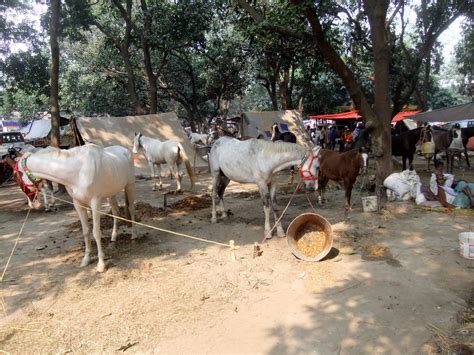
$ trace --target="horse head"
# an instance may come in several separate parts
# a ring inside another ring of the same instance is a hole
[[[35,209],[39,209],[43,206],[37,198],[39,192],[40,192],[42,183],[42,179],[35,176],[30,172],[27,166],[27,158],[32,154],[29,152],[23,155],[19,160],[15,162],[10,159],[7,163],[13,167],[17,181],[28,200],[28,204]]]
[[[143,136],[141,132],[135,132],[135,134],[133,144],[133,148],[132,150],[133,154],[137,154],[140,148],[142,148],[140,140],[141,137]]]
[[[316,146],[307,152],[304,156],[299,167],[300,171],[300,176],[303,181],[314,181],[315,185],[315,191],[318,187],[318,176],[321,164],[320,163],[319,155],[321,148],[320,146]]]
[[[272,126],[272,134],[271,141],[276,141],[281,139],[281,133],[279,129],[278,124],[276,121]]]

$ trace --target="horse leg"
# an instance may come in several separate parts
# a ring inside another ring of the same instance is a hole
[[[468,156],[467,143],[464,148],[464,153],[466,160],[467,167],[470,167],[469,154]]]
[[[268,186],[263,182],[259,182],[258,184],[259,190],[263,204],[264,213],[265,217],[264,230],[264,237],[269,239],[272,237],[270,233],[271,230],[270,219],[271,200],[270,193],[268,189]]]
[[[220,180],[218,186],[217,192],[219,197],[219,205],[222,215],[223,219],[227,217],[227,213],[225,209],[224,204],[223,196],[226,188],[230,182],[230,179],[226,176],[222,174],[221,173]]]
[[[325,200],[324,196],[325,190],[328,180],[328,178],[322,174],[319,174],[319,181],[317,189],[318,193],[318,204],[321,205],[325,202]]]
[[[288,181],[288,184],[293,184],[294,180],[295,168],[295,166],[291,166],[290,169],[290,177]]]
[[[80,220],[82,228],[85,244],[85,254],[80,265],[82,267],[87,266],[90,262],[90,252],[91,246],[90,229],[88,221],[87,210],[81,206],[78,200],[73,199],[73,203]]]
[[[156,164],[157,168],[159,183],[159,189],[161,192],[162,188],[162,183],[161,168],[161,164],[157,163],[159,164]]]
[[[410,154],[408,158],[409,162],[409,170],[413,170],[413,166],[414,154]]]
[[[52,210],[49,207],[49,203],[47,198],[46,185],[44,182],[41,189],[41,195],[42,193],[44,203],[45,211],[45,212],[49,212]]]
[[[152,191],[156,191],[156,182],[155,169],[155,165],[151,159],[147,159],[149,164],[149,167],[151,171],[151,176],[153,181],[152,186]]]
[[[131,238],[132,240],[137,239],[137,236],[135,230],[135,225],[133,222],[135,222],[135,206],[134,202],[135,188],[134,180],[131,181],[133,182],[131,182],[125,186],[125,210],[129,212],[126,215],[127,218],[132,221],[132,223],[128,223],[131,230]]]
[[[100,228],[100,224],[101,216],[100,212],[101,202],[102,199],[99,197],[91,199],[91,205],[93,224],[93,232],[94,238],[96,242],[98,255],[98,259],[97,272],[104,272],[106,268],[105,267],[104,252],[103,252],[101,240],[102,236]]]
[[[345,180],[343,182],[345,190],[345,213],[346,215],[350,212],[351,208],[350,202],[351,198],[351,194],[354,182],[355,181]]]
[[[212,214],[211,219],[211,223],[215,223],[217,222],[216,209],[216,204],[217,188],[219,183],[220,177],[220,173],[219,171],[217,172],[211,172],[212,174],[212,181],[211,183],[212,187],[212,191],[211,195],[212,199],[212,208],[211,212]]]
[[[276,200],[276,190],[277,184],[275,183],[270,183],[269,189],[270,191],[271,203],[272,211],[274,216],[275,222],[278,220],[279,213],[278,206]],[[281,220],[277,225],[277,236],[280,237],[285,237],[285,233],[282,227]]]
[[[175,178],[177,183],[177,187],[176,192],[181,192],[181,177],[179,173],[179,168],[178,170],[175,164],[169,164],[169,168],[171,173],[174,177]]]
[[[50,194],[50,206],[54,206],[55,204],[54,189],[52,181],[47,180],[46,183],[46,184],[48,187]]]
[[[109,198],[109,203],[112,209],[113,216],[117,216],[119,215],[119,207],[115,196]],[[117,233],[117,219],[114,217],[113,220],[113,226],[111,238],[111,242],[113,243],[116,241]]]

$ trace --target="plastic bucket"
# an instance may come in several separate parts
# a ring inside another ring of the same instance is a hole
[[[378,210],[378,201],[377,196],[368,196],[366,197],[362,197],[362,203],[363,211],[366,212],[377,212]]]
[[[432,157],[434,155],[435,151],[435,146],[434,142],[426,142],[421,145],[421,150],[424,157],[428,159]]]
[[[312,262],[321,260],[328,254],[332,247],[333,242],[332,227],[330,223],[323,217],[314,213],[304,213],[295,218],[288,227],[286,235],[287,235],[287,242],[290,249],[296,257],[302,260]],[[298,241],[301,237],[301,233],[304,229],[324,232],[324,238],[325,238],[322,251],[314,256],[305,255],[299,248]]]
[[[469,259],[474,259],[474,232],[464,232],[459,234],[460,252],[460,253],[464,258]]]

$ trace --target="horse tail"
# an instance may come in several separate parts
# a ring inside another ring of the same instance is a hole
[[[183,147],[179,142],[178,144],[178,153],[180,157],[184,163],[186,167],[187,172],[191,182],[191,189],[193,189],[196,181],[196,176],[194,172],[193,168],[185,151]]]

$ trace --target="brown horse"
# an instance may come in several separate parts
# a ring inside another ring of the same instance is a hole
[[[341,153],[331,150],[325,149],[320,150],[320,165],[318,189],[318,200],[319,204],[322,204],[326,185],[329,180],[342,181],[345,191],[345,212],[348,213],[350,209],[350,203],[352,188],[362,168],[365,175],[367,171],[367,163],[368,155],[357,150],[356,149]]]

